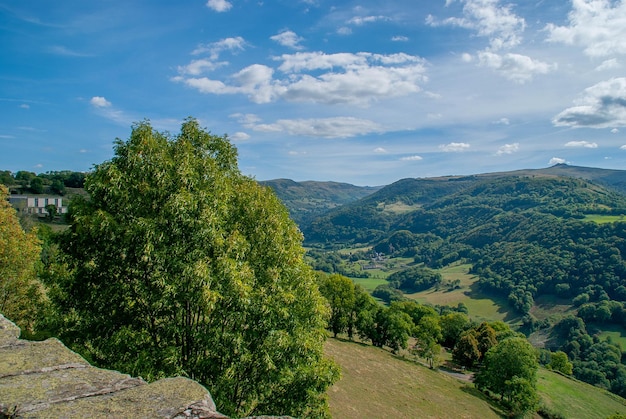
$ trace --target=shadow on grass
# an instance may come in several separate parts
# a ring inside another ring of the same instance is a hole
[[[470,294],[469,292],[468,296],[473,299],[488,299],[493,301],[498,307],[497,313],[504,315],[504,321],[508,323],[512,323],[513,321],[518,320],[521,316],[517,313],[513,307],[511,307],[506,298],[491,293],[487,293],[481,290],[477,281],[469,286]]]
[[[509,416],[504,408],[494,400],[478,390],[472,385],[468,384],[461,387],[462,391],[472,396],[480,399],[486,402],[489,406],[492,411],[497,415],[503,418],[508,418]]]

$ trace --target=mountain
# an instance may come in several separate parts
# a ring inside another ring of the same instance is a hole
[[[588,168],[572,166],[562,164],[545,169],[534,169],[474,175],[400,180],[360,199],[328,211],[324,214],[301,225],[307,242],[337,242],[348,243],[357,241],[361,243],[373,242],[396,230],[412,226],[422,231],[428,231],[446,226],[457,230],[480,226],[500,212],[529,210],[534,209],[540,212],[581,217],[585,214],[625,212],[626,171]]]
[[[274,179],[276,180],[261,181],[260,184],[272,188],[275,193],[278,197],[289,210],[291,216],[299,225],[329,210],[358,200],[379,190],[382,187],[361,187],[345,183],[309,181],[299,182],[287,179]]]

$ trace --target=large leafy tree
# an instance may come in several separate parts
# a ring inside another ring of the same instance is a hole
[[[337,367],[323,356],[325,307],[311,270],[304,261],[301,234],[278,199],[268,190],[238,171],[236,150],[225,137],[215,136],[200,128],[197,120],[187,119],[176,137],[155,131],[147,121],[134,125],[128,141],[116,140],[114,158],[95,167],[84,185],[91,198],[73,202],[71,213],[72,225],[61,241],[71,274],[58,282],[57,308],[65,317],[61,335],[95,363],[151,379],[178,374],[186,375],[208,386],[221,412],[231,415],[286,414],[297,416],[323,416],[328,414],[325,391],[338,377]]]
[[[334,274],[328,275],[322,274],[320,281],[320,290],[328,302],[331,312],[328,327],[333,333],[334,337],[343,332],[347,331],[352,321],[351,316],[355,305],[356,299],[355,286],[351,279],[339,274]]]
[[[526,339],[519,337],[512,337],[502,341],[488,351],[484,357],[483,368],[475,375],[475,385],[482,390],[488,390],[504,399],[514,413],[518,414],[535,409],[537,401],[536,387],[538,364],[535,350]]]
[[[20,326],[26,336],[34,332],[39,317],[46,304],[46,295],[43,287],[37,277],[37,265],[41,251],[41,244],[34,230],[27,234],[21,227],[15,210],[11,207],[7,200],[8,190],[4,185],[0,185],[0,312]]]

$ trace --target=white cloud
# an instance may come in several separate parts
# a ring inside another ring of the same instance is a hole
[[[91,98],[90,103],[92,105],[97,108],[102,108],[109,107],[113,104],[107,100],[103,97],[99,96],[95,96]]]
[[[408,156],[400,158],[400,160],[405,161],[420,161],[424,159],[420,156],[418,155],[414,155],[412,156]]]
[[[378,147],[373,150],[375,154],[376,153],[386,153],[387,151],[387,150],[381,147]]]
[[[445,152],[462,152],[467,150],[470,148],[470,144],[466,143],[461,143],[453,142],[448,144],[439,146],[440,149]]]
[[[440,26],[447,25],[460,27],[477,31],[478,35],[489,39],[491,49],[496,50],[503,48],[510,48],[519,45],[523,37],[521,37],[526,25],[524,19],[513,13],[511,5],[501,5],[499,0],[459,0],[463,5],[463,17],[452,17],[440,21],[430,14],[426,19],[426,23],[432,26]],[[446,0],[446,7],[455,1],[453,0]]]
[[[566,160],[561,158],[556,157],[552,157],[554,158],[551,158],[548,164],[551,166],[558,164],[562,164],[566,163]]]
[[[506,145],[500,147],[496,153],[496,155],[500,156],[501,155],[509,155],[519,151],[519,143],[514,143],[512,144],[504,144]]]
[[[217,60],[222,51],[228,51],[235,52],[239,51],[243,51],[246,43],[243,37],[231,37],[229,38],[225,38],[219,41],[213,43],[207,44],[200,44],[197,48],[192,51],[191,55],[198,55],[208,53],[211,60]]]
[[[598,71],[603,71],[620,68],[621,66],[617,60],[617,59],[614,58],[603,61],[599,66],[597,66],[595,70]]]
[[[359,26],[362,25],[369,23],[373,23],[377,21],[382,21],[380,20],[386,21],[391,20],[387,17],[378,15],[380,16],[359,16],[351,18],[347,23],[350,24]]]
[[[222,63],[216,62],[206,59],[197,59],[199,60],[194,60],[185,66],[178,66],[178,70],[179,74],[199,75],[206,71],[211,71],[221,66],[226,65],[226,63]]]
[[[232,4],[226,0],[208,0],[206,4],[207,7],[217,12],[224,12],[229,10],[232,8]]]
[[[341,27],[337,29],[337,34],[346,36],[352,34],[352,29],[348,27]]]
[[[21,104],[19,107],[23,109],[30,109],[30,105],[26,104]]]
[[[574,102],[575,106],[566,109],[553,118],[553,123],[557,126],[585,127],[598,128],[606,128],[626,126],[626,78],[620,77],[601,82],[584,90],[580,98]]]
[[[12,135],[0,135],[0,139],[11,139],[16,138]]]
[[[610,131],[610,132],[614,134],[615,134],[619,133],[619,129],[615,128]]]
[[[250,135],[244,132],[235,132],[234,134],[230,136],[231,139],[235,141],[244,141],[250,139]]]
[[[86,149],[81,149],[80,148],[79,153],[83,154],[88,153],[88,150]]]
[[[461,56],[461,60],[464,62],[468,63],[473,61],[474,57],[471,54],[467,53],[463,53]]]
[[[623,145],[619,148],[622,150],[626,150],[626,145]]]
[[[304,53],[286,54],[274,59],[283,62],[276,68],[283,74],[276,78],[274,69],[264,65],[254,64],[230,76],[229,84],[223,81],[210,79],[206,77],[198,78],[186,77],[185,73],[171,79],[175,82],[181,82],[204,93],[219,94],[247,94],[251,101],[258,103],[266,103],[281,99],[294,102],[308,102],[332,104],[345,103],[366,106],[379,99],[403,96],[421,91],[421,84],[427,81],[425,62],[422,58],[402,53],[385,55],[368,53],[347,53],[327,54],[320,52],[308,52]]]
[[[376,123],[369,120],[351,117],[312,118],[310,119],[281,119],[269,124],[263,123],[256,115],[248,114],[244,115],[240,114],[235,114],[230,116],[237,118],[242,125],[247,128],[259,132],[273,133],[284,132],[296,136],[305,136],[325,138],[347,138],[381,131],[381,127]]]
[[[582,148],[597,148],[598,144],[594,142],[582,141],[570,141],[565,144],[565,147]]]
[[[270,37],[270,39],[277,42],[281,45],[298,50],[303,48],[299,43],[304,39],[300,37],[294,32],[289,30],[285,30],[276,35]]]
[[[510,124],[510,120],[508,118],[504,117],[498,120],[493,122],[493,124],[500,125],[508,125]]]
[[[393,36],[391,39],[392,41],[397,42],[405,42],[409,41],[409,38],[405,36]]]
[[[588,56],[597,57],[602,57],[614,54],[626,54],[626,1],[594,0],[572,0],[572,9],[568,15],[569,26],[559,26],[552,24],[545,26],[550,36],[546,39],[550,42],[558,42],[582,47]]]
[[[503,55],[497,54],[487,51],[480,51],[478,55],[480,65],[493,69],[501,74],[506,78],[518,83],[522,84],[532,79],[535,74],[546,74],[556,69],[557,65],[534,60],[529,56],[511,53],[507,53]]]

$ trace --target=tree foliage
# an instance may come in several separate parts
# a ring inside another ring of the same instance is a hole
[[[37,276],[37,265],[41,251],[41,244],[34,230],[27,234],[21,227],[15,211],[9,204],[6,199],[8,191],[4,185],[0,185],[0,312],[19,326],[26,335],[34,332],[36,324],[47,302],[45,291]]]
[[[536,393],[536,374],[538,367],[535,350],[529,342],[523,338],[512,337],[504,340],[489,350],[484,357],[484,364],[475,377],[475,385],[482,390],[488,390],[504,399],[514,413],[522,413],[534,409],[538,401]]]
[[[155,131],[147,121],[134,125],[128,141],[116,140],[114,158],[95,167],[84,184],[91,199],[73,201],[69,214],[73,224],[61,242],[71,274],[59,281],[55,307],[65,316],[60,336],[98,364],[151,379],[183,373],[209,387],[221,412],[231,415],[286,414],[297,416],[322,416],[327,414],[325,391],[338,377],[337,367],[323,356],[325,308],[311,269],[304,263],[301,234],[271,191],[239,173],[236,151],[227,138],[213,135],[200,128],[195,119],[187,119],[176,137]]]

